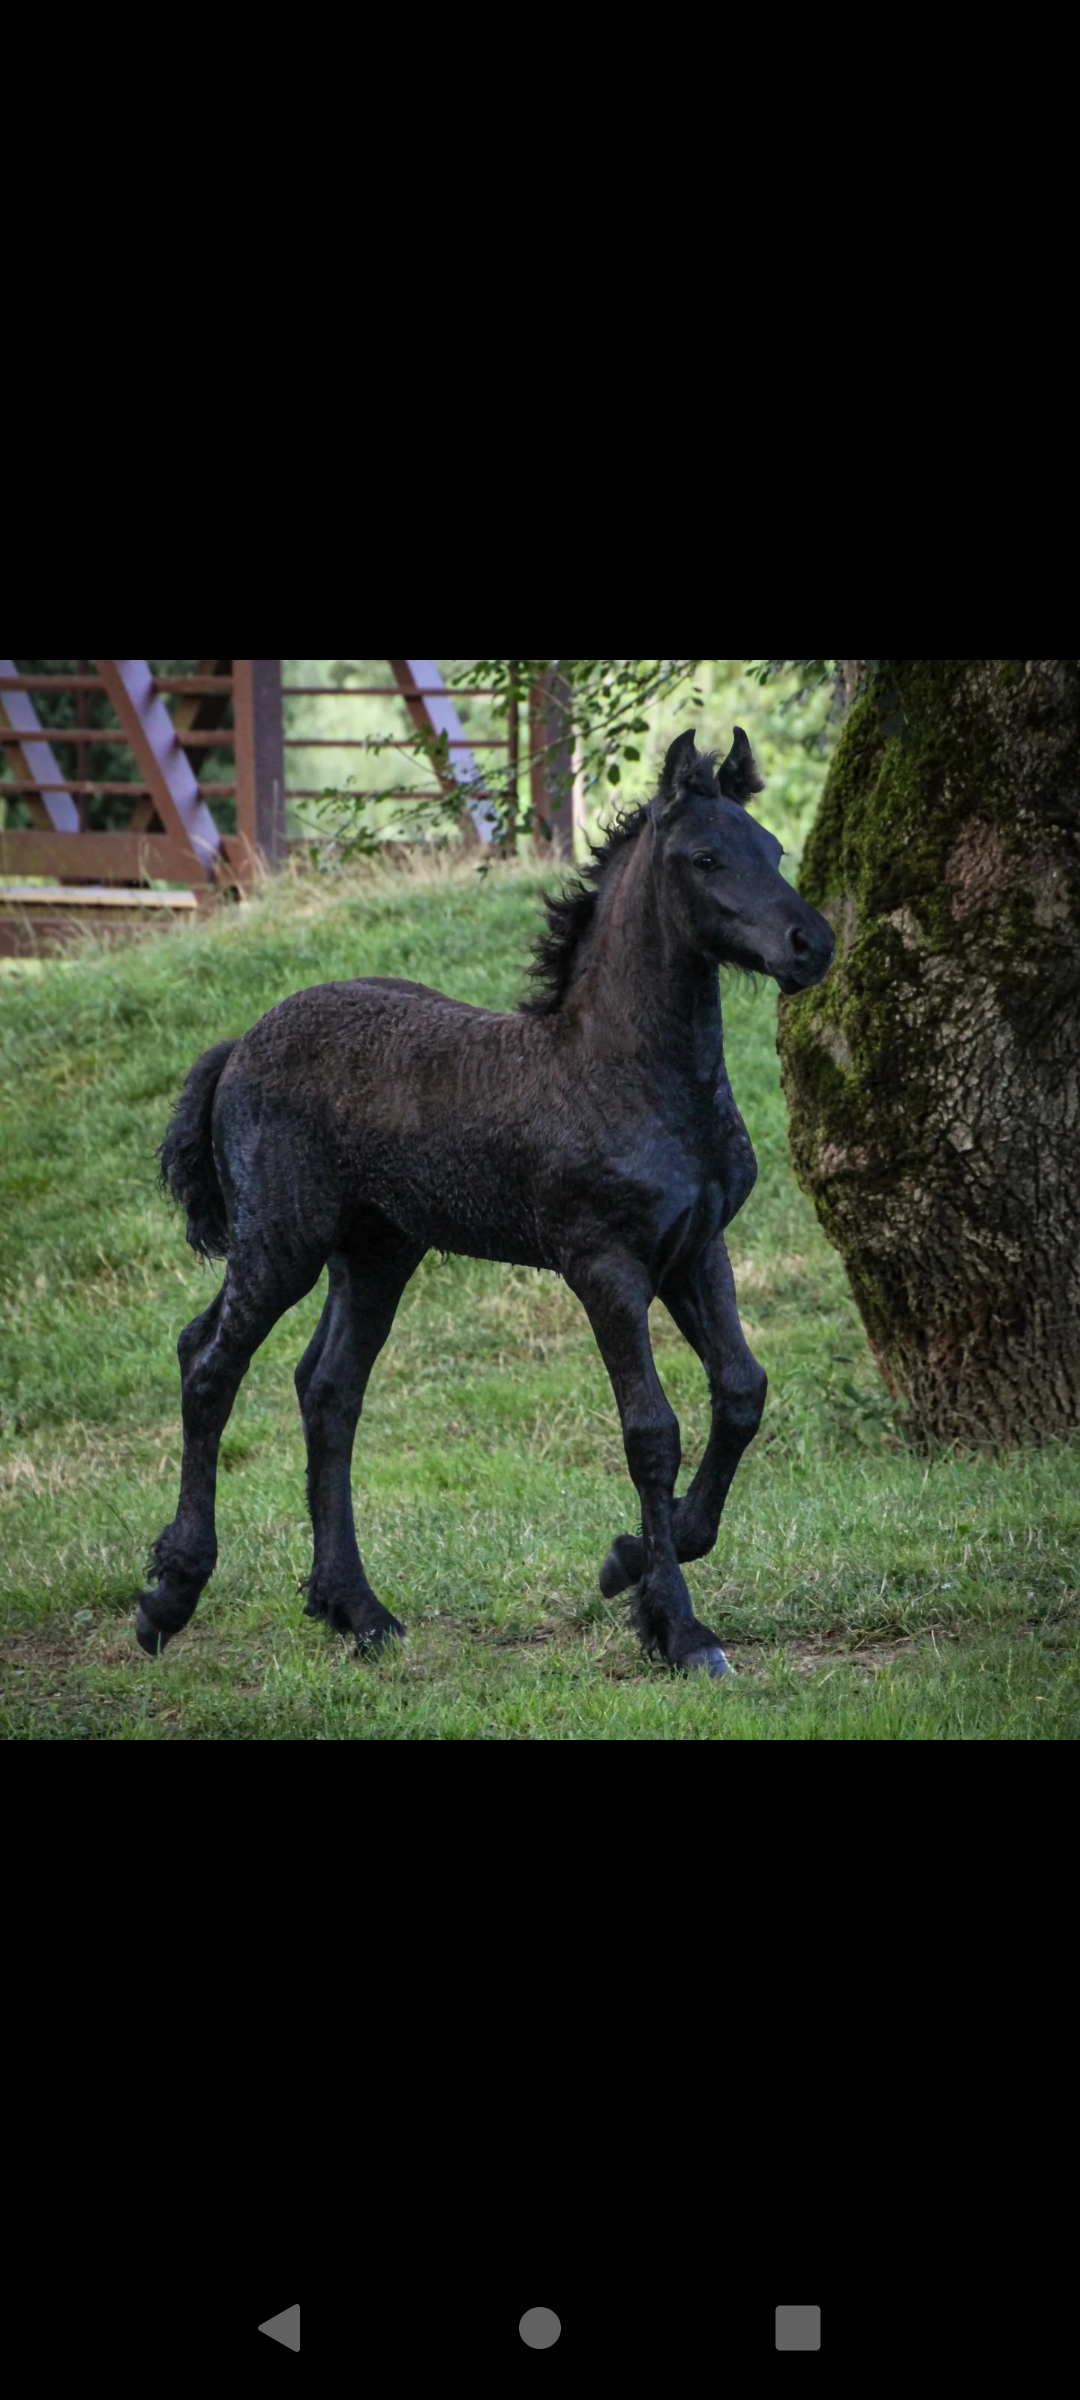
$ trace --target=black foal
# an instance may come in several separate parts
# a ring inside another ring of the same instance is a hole
[[[371,1651],[403,1630],[373,1593],[360,1559],[351,1506],[351,1453],[365,1388],[407,1282],[429,1247],[557,1270],[582,1300],[611,1378],[642,1530],[616,1538],[600,1572],[608,1597],[634,1586],[633,1614],[644,1647],[675,1667],[726,1670],[719,1637],[696,1620],[681,1565],[711,1550],[737,1462],[760,1422],[767,1380],[743,1339],[722,1231],[752,1189],[756,1163],[725,1072],[717,966],[729,962],[772,975],[786,992],[819,982],[834,956],[832,931],[780,875],[781,845],[745,811],[760,783],[746,738],[739,730],[719,771],[686,733],[669,749],[656,798],[620,821],[574,891],[551,901],[535,969],[540,991],[513,1015],[474,1008],[418,984],[381,977],[313,987],[282,1001],[239,1042],[218,1044],[190,1072],[162,1150],[163,1179],[187,1211],[189,1241],[228,1263],[221,1293],[180,1337],[184,1447],[179,1510],[154,1546],[155,1583],[140,1596],[136,1632],[151,1654],[187,1623],[216,1562],[215,1483],[220,1438],[251,1356],[279,1318],[329,1269],[327,1304],[296,1375],[307,1446],[314,1557],[306,1608]],[[652,1360],[647,1310],[659,1293],[709,1376],[713,1423],[704,1457],[685,1498],[674,1500],[681,1437]]]

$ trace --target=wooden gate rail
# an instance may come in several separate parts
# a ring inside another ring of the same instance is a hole
[[[401,698],[416,730],[439,739],[435,787],[414,787],[417,799],[460,793],[463,829],[472,841],[489,841],[497,821],[474,753],[504,751],[512,811],[519,773],[518,707],[510,706],[506,737],[469,737],[458,718],[455,691],[493,698],[490,690],[446,685],[434,660],[390,660],[393,682],[382,685],[283,684],[279,660],[209,660],[191,674],[155,676],[146,661],[93,660],[78,674],[19,674],[11,660],[0,660],[0,750],[13,769],[0,788],[23,799],[37,821],[31,828],[0,828],[0,880],[49,877],[68,888],[52,897],[63,918],[76,916],[78,901],[102,913],[110,885],[139,912],[138,886],[187,883],[198,901],[225,885],[248,887],[261,870],[285,863],[287,800],[319,797],[317,790],[286,785],[285,753],[294,750],[363,750],[364,737],[283,733],[283,700]],[[572,855],[576,794],[571,796],[572,743],[567,686],[554,672],[529,694],[529,795],[534,823],[547,829],[556,855]],[[130,798],[132,819],[124,829],[96,832],[85,827],[85,803],[95,795]],[[42,692],[74,693],[78,699],[78,725],[42,726],[33,698]],[[137,771],[131,782],[88,774],[95,749],[127,747]],[[0,913],[22,900],[20,920],[43,916],[51,897],[38,885],[0,895]],[[201,757],[217,748],[234,751],[234,778],[199,782]],[[99,727],[86,723],[85,697],[105,694],[117,722]],[[208,803],[235,796],[237,833],[222,835]],[[81,771],[64,776],[54,750],[68,744]],[[409,742],[392,740],[386,747],[406,750]]]
[[[198,895],[225,885],[249,886],[261,868],[283,865],[286,853],[280,661],[217,661],[189,676],[152,676],[146,661],[92,661],[94,673],[18,675],[10,661],[0,660],[0,744],[15,763],[14,788],[41,821],[31,830],[0,831],[0,876],[53,875],[64,881],[125,884],[150,879],[188,881]],[[32,697],[44,690],[107,695],[117,724],[104,726],[42,727]],[[96,747],[128,746],[140,777],[131,781],[62,776],[52,744],[73,743],[82,759]],[[77,802],[96,795],[131,797],[134,814],[129,828],[103,833],[80,829]],[[232,746],[237,764],[234,780],[198,782],[200,752]],[[221,835],[207,802],[235,796],[237,827],[235,835]],[[163,702],[166,693],[178,702],[171,717]],[[233,725],[221,722],[231,703]]]

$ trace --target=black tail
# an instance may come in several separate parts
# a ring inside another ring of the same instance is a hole
[[[208,1050],[190,1070],[174,1110],[171,1124],[159,1151],[161,1183],[187,1212],[187,1239],[193,1248],[207,1258],[227,1255],[228,1231],[225,1204],[214,1161],[211,1140],[211,1117],[218,1081],[237,1042],[225,1041]]]

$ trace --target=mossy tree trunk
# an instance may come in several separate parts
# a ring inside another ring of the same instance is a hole
[[[1065,1434],[1080,1425],[1080,661],[880,661],[885,710],[871,691],[849,713],[805,856],[799,887],[836,928],[837,964],[818,991],[780,1002],[779,1042],[796,1169],[844,1263],[888,1389],[907,1400],[917,1432],[966,1443],[1023,1443]],[[907,735],[883,732],[899,701]]]

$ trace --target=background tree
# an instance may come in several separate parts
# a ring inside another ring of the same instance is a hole
[[[843,1259],[887,1388],[908,1401],[916,1430],[952,1441],[1019,1443],[1074,1431],[1080,1419],[1080,661],[895,660],[841,663],[850,687],[862,691],[848,714],[802,863],[799,888],[835,924],[838,962],[820,990],[780,1003],[779,1040],[795,1169]]]

